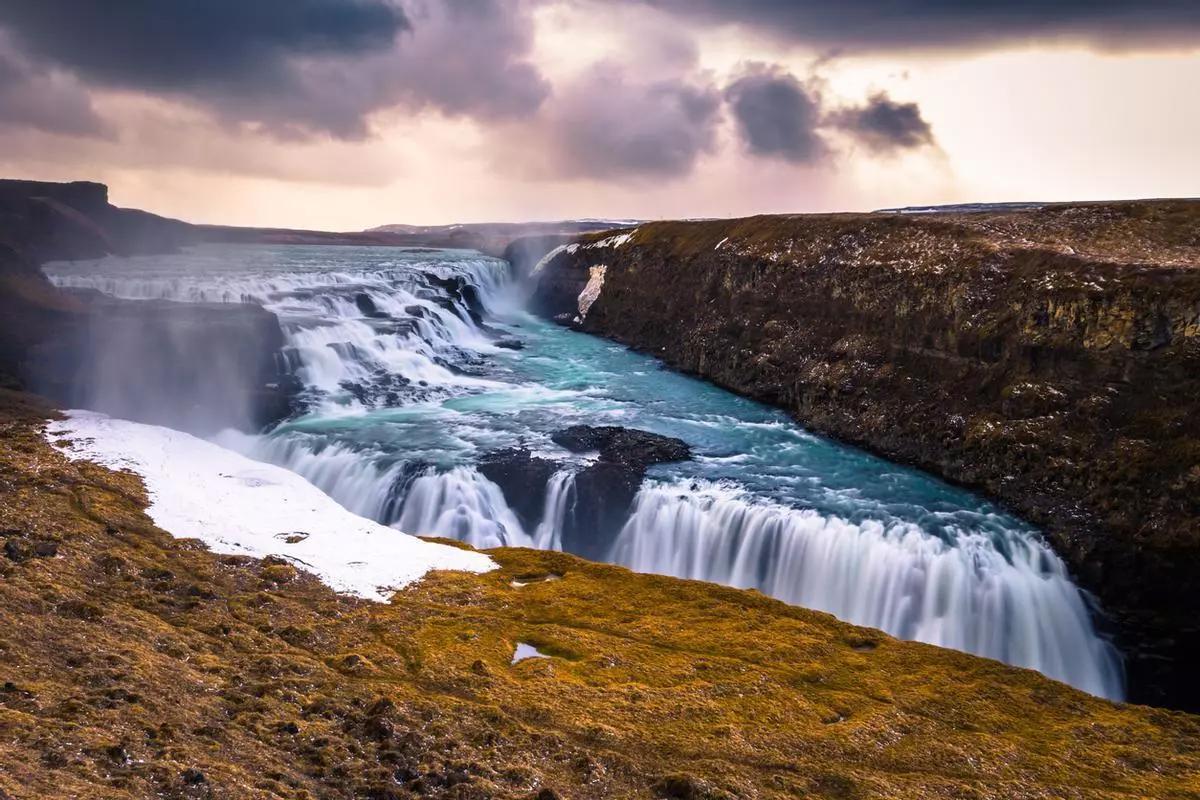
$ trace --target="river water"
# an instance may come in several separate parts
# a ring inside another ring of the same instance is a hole
[[[260,303],[278,315],[286,331],[289,364],[303,383],[306,412],[263,435],[226,432],[220,443],[299,473],[351,510],[412,534],[452,537],[479,547],[511,545],[561,549],[563,520],[573,501],[573,473],[588,457],[568,453],[550,441],[550,434],[572,424],[619,425],[677,437],[693,447],[694,460],[652,467],[617,537],[589,544],[589,554],[639,570],[757,589],[787,602],[826,611],[850,622],[1035,669],[1095,694],[1116,699],[1124,695],[1120,656],[1094,629],[1092,608],[1037,530],[967,491],[807,432],[780,412],[667,369],[651,357],[543,321],[522,311],[522,287],[512,284],[506,263],[470,252],[338,247],[210,245],[173,255],[52,264],[46,270],[59,285],[96,289],[123,298]],[[544,494],[542,522],[526,531],[498,488],[473,467],[487,453],[520,446],[563,464]]]

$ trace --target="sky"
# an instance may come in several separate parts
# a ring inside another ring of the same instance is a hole
[[[353,230],[379,225],[583,218],[691,218],[816,211],[850,211],[934,203],[1111,199],[1200,195],[1200,3],[1195,0],[841,0],[133,0],[0,0],[0,176],[106,182],[114,202],[196,222]]]

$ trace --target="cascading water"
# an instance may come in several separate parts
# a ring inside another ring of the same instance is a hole
[[[829,612],[844,620],[884,630],[896,636],[953,648],[1036,669],[1096,694],[1109,694],[1122,678],[1103,641],[1091,634],[1088,608],[1059,560],[1040,540],[1006,535],[1001,542],[978,532],[958,531],[950,543],[910,523],[848,522],[837,517],[756,501],[741,490],[717,484],[677,482],[643,487],[629,520],[614,545],[610,560],[637,570],[758,589],[786,602]]]
[[[1036,531],[965,491],[811,435],[776,411],[660,368],[654,360],[522,314],[514,305],[505,263],[466,252],[356,248],[208,246],[173,257],[110,259],[93,264],[51,265],[48,272],[61,285],[98,289],[121,297],[260,303],[280,316],[295,373],[306,384],[306,412],[263,437],[226,432],[220,443],[296,471],[351,510],[414,534],[456,538],[478,547],[509,545],[562,549],[566,522],[576,511],[578,457],[553,444],[551,434],[571,424],[624,425],[684,439],[698,455],[691,461],[653,468],[616,540],[597,543],[611,561],[638,569],[758,589],[788,602],[828,611],[848,621],[1033,668],[1096,694],[1119,699],[1123,691],[1120,657],[1094,630],[1087,601]],[[523,524],[502,490],[475,469],[484,455],[518,447],[560,464],[537,499],[538,520]]]
[[[561,551],[563,547],[563,535],[567,514],[571,511],[575,501],[575,473],[568,470],[560,470],[553,475],[548,483],[541,521],[535,532],[533,545],[539,549]]]

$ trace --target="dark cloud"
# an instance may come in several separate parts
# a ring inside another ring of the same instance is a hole
[[[731,108],[740,138],[750,153],[758,156],[779,158],[796,163],[810,163],[821,159],[827,152],[824,142],[816,130],[822,119],[818,100],[795,76],[778,68],[759,64],[749,66],[744,74],[726,88],[725,97]]]
[[[156,0],[6,0],[0,7],[0,23],[9,28],[30,53],[80,71],[91,82],[150,89],[187,91],[218,84],[283,80],[290,69],[286,59],[295,56],[349,55],[389,46],[397,33],[408,26],[403,12],[383,0]]]
[[[549,91],[537,70],[526,59],[531,42],[531,23],[516,0],[358,0],[4,0],[0,5],[0,24],[31,59],[71,71],[90,86],[135,90],[201,104],[229,123],[250,124],[281,135],[301,137],[321,132],[343,138],[359,138],[368,134],[368,114],[396,105],[436,108],[447,113],[497,116],[521,114],[537,107]]]
[[[877,152],[893,152],[934,144],[934,137],[930,125],[923,117],[917,103],[897,103],[883,93],[878,93],[869,98],[865,105],[837,112],[832,119],[834,124]]]
[[[754,26],[791,39],[833,49],[952,46],[1032,39],[1058,38],[1085,41],[1112,47],[1196,46],[1200,32],[1200,3],[1195,0],[973,0],[861,0],[831,3],[818,0],[626,0],[648,4],[703,21]]]
[[[699,156],[712,148],[720,115],[720,96],[714,86],[682,78],[645,82],[632,77],[618,66],[606,63],[598,65],[583,77],[559,90],[544,122],[552,141],[558,174],[570,177],[610,178],[631,176],[645,178],[679,177],[690,172]]]
[[[74,136],[107,136],[111,132],[93,108],[88,94],[69,78],[32,67],[4,49],[0,41],[0,128],[27,128],[46,133]]]

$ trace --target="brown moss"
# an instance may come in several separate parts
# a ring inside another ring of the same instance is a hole
[[[9,393],[0,398],[0,528],[59,543],[58,556],[11,563],[0,583],[0,789],[10,797],[601,797],[1036,798],[1200,797],[1200,718],[1108,703],[1022,670],[919,644],[905,643],[749,592],[631,572],[552,553],[505,549],[492,553],[500,568],[485,575],[437,573],[382,606],[337,596],[306,574],[264,586],[263,574],[280,565],[217,555],[157,531],[142,512],[145,491],[135,477],[62,459],[39,436],[43,409]],[[533,643],[551,657],[510,663],[516,642]]]

